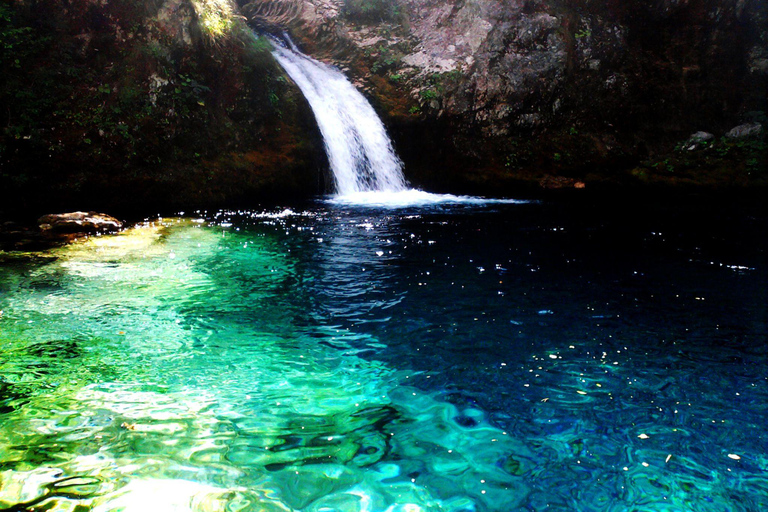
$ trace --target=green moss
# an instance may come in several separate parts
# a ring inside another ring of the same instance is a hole
[[[391,46],[379,45],[377,55],[371,67],[371,72],[378,74],[391,70],[400,66],[400,62],[403,56],[403,52],[396,46]]]
[[[438,97],[438,92],[433,89],[422,89],[419,94],[422,99],[428,101],[439,98]]]
[[[402,17],[402,11],[396,0],[344,0],[343,12],[346,17],[352,20],[365,23],[369,23],[386,21],[393,22],[400,20]]]
[[[422,101],[430,101],[442,97],[449,96],[451,92],[455,90],[464,75],[460,69],[456,69],[448,72],[438,73],[433,73],[417,79],[418,83],[422,86],[420,93],[420,97]]]

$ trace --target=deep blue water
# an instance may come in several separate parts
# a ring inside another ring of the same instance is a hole
[[[766,215],[761,209],[719,204],[669,205],[543,201],[511,204],[441,204],[411,208],[343,206],[320,201],[283,210],[195,213],[196,221],[163,220],[114,238],[105,237],[30,258],[6,256],[0,275],[1,380],[0,443],[4,483],[0,497],[8,505],[30,500],[66,477],[90,477],[73,496],[48,499],[54,510],[140,510],[160,488],[183,498],[160,507],[167,510],[754,511],[768,509],[768,321]],[[35,480],[25,495],[17,482]]]

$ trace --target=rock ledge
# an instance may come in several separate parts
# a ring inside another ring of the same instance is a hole
[[[38,219],[39,228],[44,232],[65,233],[103,233],[116,231],[122,228],[123,224],[122,222],[106,214],[94,212],[84,212],[79,211],[66,213],[44,215]]]

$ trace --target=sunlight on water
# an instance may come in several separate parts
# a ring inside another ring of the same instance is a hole
[[[714,233],[710,222],[692,236],[688,218],[677,233],[663,211],[661,226],[633,226],[620,218],[594,223],[542,203],[440,203],[446,207],[403,210],[321,202],[307,209],[215,212],[192,219],[164,219],[37,254],[0,255],[0,510],[77,512],[218,511],[522,512],[539,511],[758,511],[768,507],[768,462],[764,432],[768,416],[768,356],[761,284],[765,282],[764,251],[753,236],[735,235],[734,223]]]
[[[455,423],[456,407],[402,384],[406,376],[380,363],[359,358],[344,348],[355,333],[339,329],[298,327],[303,300],[284,288],[295,276],[291,256],[267,237],[253,237],[176,218],[134,228],[114,237],[95,238],[53,251],[54,259],[42,265],[21,266],[2,302],[2,378],[4,406],[0,438],[0,502],[33,504],[47,498],[49,510],[73,510],[76,504],[96,511],[183,510],[510,510],[525,496],[526,487],[504,462],[526,455],[526,448],[482,420],[470,430]]]

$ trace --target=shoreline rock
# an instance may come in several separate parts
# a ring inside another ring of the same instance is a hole
[[[38,219],[38,227],[42,232],[61,233],[82,233],[86,234],[93,233],[105,233],[117,231],[123,227],[123,223],[117,219],[104,213],[75,211],[74,212],[44,215]]]
[[[37,251],[44,250],[69,243],[83,236],[104,234],[117,232],[123,228],[123,222],[109,215],[95,212],[71,212],[67,213],[45,215],[39,218],[36,223],[32,221],[26,222],[4,221],[0,220],[0,252],[7,251]]]
[[[684,143],[683,148],[689,151],[693,151],[705,146],[715,140],[715,136],[711,133],[703,131],[698,131],[690,136],[688,140]]]

